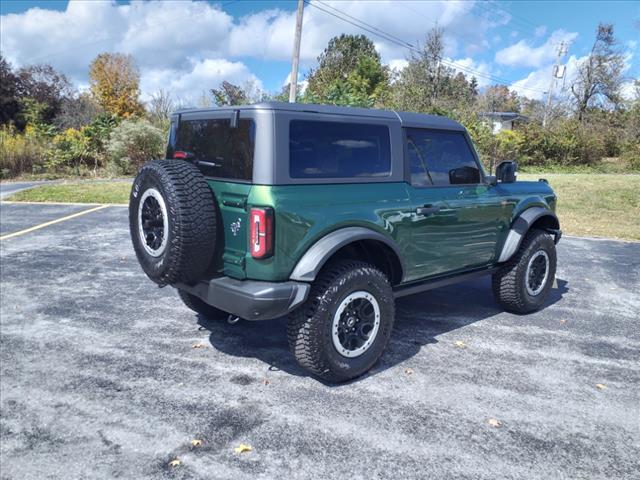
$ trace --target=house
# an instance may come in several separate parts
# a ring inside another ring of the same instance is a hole
[[[503,130],[512,130],[516,129],[518,124],[521,123],[528,122],[529,118],[518,113],[514,112],[482,112],[477,115],[493,125],[493,133],[495,134]]]

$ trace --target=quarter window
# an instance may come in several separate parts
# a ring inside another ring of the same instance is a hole
[[[335,122],[293,120],[290,124],[289,156],[290,160],[289,170],[291,178],[342,178],[385,177],[391,175],[390,137],[388,127],[381,125]]]
[[[413,186],[472,184],[480,183],[481,174],[477,163],[463,134],[458,132],[418,129],[407,128],[405,132],[405,139],[411,174],[411,182]]]

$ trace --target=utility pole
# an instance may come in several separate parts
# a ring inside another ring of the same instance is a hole
[[[292,67],[290,80],[289,103],[295,103],[296,99],[297,84],[300,49],[303,16],[304,0],[298,0],[296,20],[296,26],[294,43],[292,57]]]
[[[556,80],[564,77],[566,69],[564,65],[561,64],[561,60],[567,52],[567,46],[563,40],[559,46],[557,52],[557,56],[556,61],[553,68],[552,73],[550,84],[547,94],[547,101],[544,114],[543,121],[543,127],[546,127],[547,119],[550,112],[552,97],[553,90],[555,86]]]

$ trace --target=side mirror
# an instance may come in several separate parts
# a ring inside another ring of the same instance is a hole
[[[498,181],[502,183],[513,183],[516,181],[518,165],[516,161],[503,161],[497,166],[496,171],[496,176]]]

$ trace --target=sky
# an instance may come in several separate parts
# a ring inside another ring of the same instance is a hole
[[[0,0],[0,52],[15,67],[47,62],[65,74],[81,89],[88,88],[88,64],[100,52],[121,52],[131,54],[140,70],[143,100],[162,88],[185,102],[199,97],[225,80],[238,84],[249,83],[268,92],[278,92],[288,82],[295,25],[296,1],[223,0],[219,1],[163,0],[138,1],[114,0]],[[559,44],[563,41],[569,47],[561,62],[567,66],[566,79],[556,82],[553,93],[559,95],[567,89],[579,63],[590,52],[598,22],[613,23],[620,48],[625,54],[625,90],[630,96],[632,80],[640,77],[640,1],[433,1],[401,0],[351,1],[311,0],[304,9],[299,81],[303,81],[331,37],[342,33],[367,35],[374,43],[384,62],[400,72],[410,54],[407,44],[415,46],[423,41],[428,31],[436,25],[444,29],[445,63],[477,79],[480,87],[501,83],[530,98],[542,99],[548,90]]]

